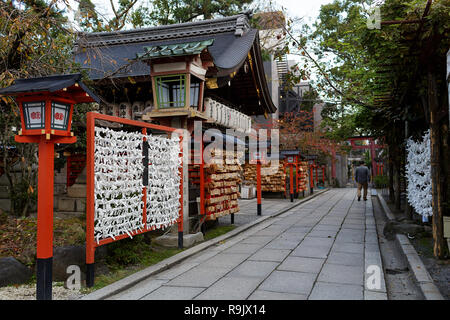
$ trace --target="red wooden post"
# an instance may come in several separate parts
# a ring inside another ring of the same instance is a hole
[[[204,171],[204,167],[203,146],[203,139],[204,138],[200,137],[200,164],[200,211],[201,219],[205,219],[205,190]]]
[[[289,164],[290,170],[290,201],[293,202],[294,195],[293,192],[294,194],[293,187],[293,165],[295,164],[291,163]]]
[[[183,205],[184,200],[183,183],[183,165],[184,167],[183,158],[183,135],[179,134],[180,140],[180,152],[179,156],[181,157],[181,164],[179,169],[180,177],[180,207],[178,225],[178,248],[181,249],[183,248],[183,237],[184,217],[183,210],[184,212]]]
[[[86,266],[87,270],[86,277],[86,283],[87,287],[91,287],[94,285],[94,281],[95,273],[94,275],[95,251],[94,226],[95,214],[95,183],[94,168],[95,130],[95,122],[94,113],[89,112],[87,115],[87,135],[86,144],[87,142],[86,152],[87,156],[86,161],[86,174],[87,178],[86,185],[86,192],[87,196],[86,203]]]
[[[259,159],[255,160],[258,162],[256,163],[257,169],[257,214],[259,217],[262,213],[262,204],[261,200],[262,196],[261,183],[261,160]]]
[[[39,145],[38,192],[38,206],[37,229],[37,278],[36,291],[38,300],[51,300],[52,296],[52,273],[53,251],[53,202],[54,162],[54,143],[51,141],[46,141],[45,136],[43,136]]]
[[[325,187],[325,165],[323,165],[322,168],[322,173],[323,183]]]

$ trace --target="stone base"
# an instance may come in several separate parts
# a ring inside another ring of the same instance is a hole
[[[152,240],[152,242],[158,245],[165,247],[178,247],[178,235],[170,233],[171,234],[164,235],[156,238]],[[203,238],[203,234],[200,232],[193,234],[187,234],[183,235],[183,247],[186,248],[192,247],[195,244],[204,240]]]
[[[10,211],[11,209],[11,200],[9,199],[0,199],[0,209],[4,211]]]
[[[31,270],[12,257],[7,257],[3,258],[0,258],[0,287],[1,287],[13,284],[20,284],[28,282],[32,275]]]
[[[75,183],[75,184],[67,188],[67,195],[68,197],[77,198],[86,198],[86,184],[81,184]]]
[[[84,213],[86,210],[86,198],[79,198],[63,197],[59,196],[61,197],[57,197],[57,205],[56,207],[57,211],[66,212],[80,212]]]

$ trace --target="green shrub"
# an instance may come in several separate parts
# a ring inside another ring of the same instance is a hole
[[[382,175],[384,176],[375,176],[373,180],[375,187],[376,188],[380,188],[384,187],[388,185],[388,176]]]

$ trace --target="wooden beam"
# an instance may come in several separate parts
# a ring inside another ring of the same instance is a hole
[[[421,22],[423,20],[421,19],[415,19],[413,20],[399,20],[383,21],[382,20],[381,25],[387,25],[404,24],[416,24]]]

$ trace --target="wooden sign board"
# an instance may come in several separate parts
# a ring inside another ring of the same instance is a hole
[[[446,238],[450,239],[450,217],[443,216],[445,217],[443,217],[444,221],[444,238]]]
[[[295,163],[295,157],[293,156],[288,156],[287,159],[287,163]]]
[[[257,162],[262,163],[266,162],[265,161],[265,159],[262,153],[258,152],[253,152],[252,154],[251,152],[250,163],[251,164],[256,164]]]

